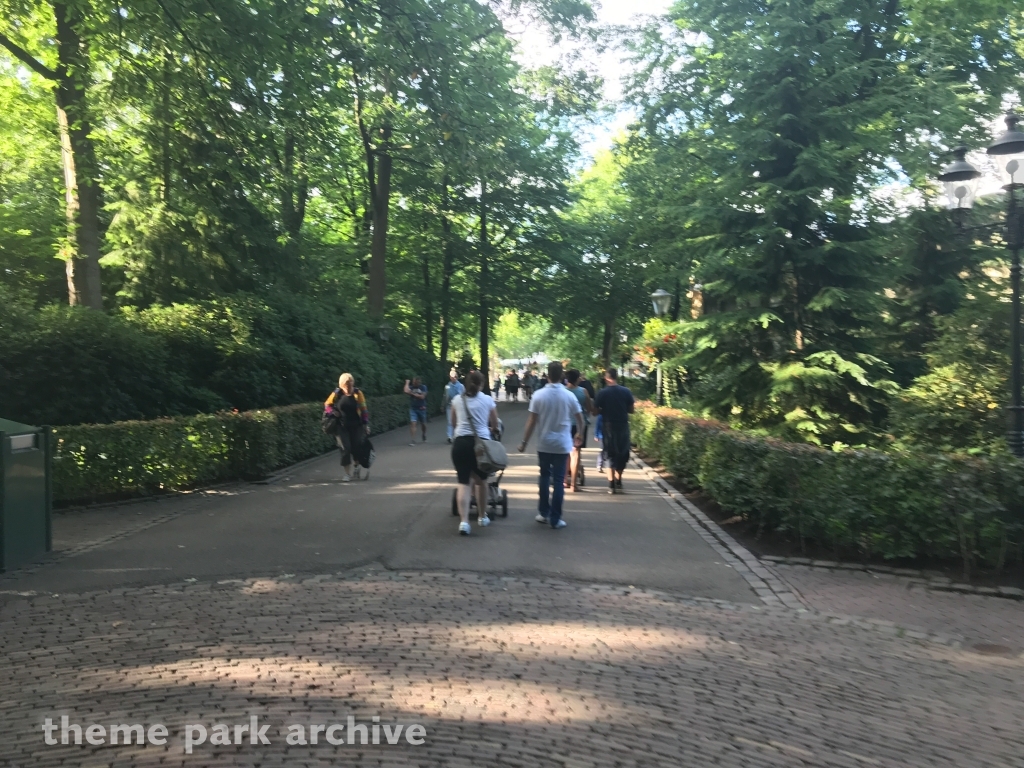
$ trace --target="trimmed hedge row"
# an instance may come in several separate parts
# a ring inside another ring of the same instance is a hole
[[[237,413],[231,412],[154,420],[60,427],[54,428],[56,446],[53,467],[53,491],[55,504],[88,502],[120,497],[149,495],[235,479],[264,477],[276,469],[331,450],[336,444],[320,430],[322,403],[309,403]],[[401,395],[368,398],[373,434],[378,434],[408,423],[408,396]],[[439,410],[440,393],[431,393],[430,405],[433,413]]]
[[[957,455],[867,450],[834,451],[750,435],[715,422],[693,418],[675,410],[640,403],[632,420],[633,440],[644,454],[654,457],[686,485],[705,489],[723,509],[757,524],[757,532],[782,531],[794,537],[802,546],[812,540],[831,549],[835,556],[854,555],[859,557],[961,559],[966,579],[974,566],[982,564],[1000,570],[1011,555],[1020,561],[1024,544],[1024,462],[1009,456],[966,457]]]

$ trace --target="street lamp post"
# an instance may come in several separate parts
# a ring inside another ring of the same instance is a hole
[[[673,295],[664,290],[659,288],[651,296],[654,312],[657,317],[661,318],[668,314],[671,308],[673,299]],[[656,368],[656,382],[657,394],[656,401],[659,406],[664,404],[662,375],[662,364],[659,351]]]
[[[1018,129],[1020,118],[1012,113],[1005,117],[1006,129],[986,150],[988,155],[1000,158],[1003,163],[1004,189],[1007,193],[1007,203],[1004,238],[1011,257],[1012,324],[1011,333],[1011,400],[1007,438],[1010,450],[1016,457],[1024,457],[1024,404],[1022,394],[1021,301],[1020,291],[1021,275],[1020,251],[1024,242],[1024,211],[1018,203],[1017,192],[1024,189],[1024,133]],[[954,161],[944,169],[938,178],[945,186],[948,200],[956,225],[961,232],[992,228],[987,226],[969,227],[965,225],[966,216],[974,201],[980,172],[966,160],[966,147],[958,147],[954,152]]]

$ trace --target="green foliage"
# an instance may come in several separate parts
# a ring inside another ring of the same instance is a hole
[[[57,428],[54,467],[54,498],[57,503],[82,503],[121,497],[151,495],[232,480],[262,478],[274,470],[331,450],[336,443],[319,429],[323,407],[321,403],[307,403],[255,411],[222,413],[146,421],[130,421],[99,425],[92,424]],[[373,434],[386,432],[408,422],[408,398],[402,394],[367,398]],[[431,401],[431,412],[439,411],[439,392]]]
[[[1007,275],[995,265],[989,265],[990,277],[976,282],[972,291],[956,311],[938,321],[938,338],[926,346],[927,372],[905,389],[893,405],[890,426],[896,441],[907,445],[932,446],[946,450],[1005,451],[1006,412],[1003,407],[1007,398],[1010,363],[1010,308],[1007,302]]]
[[[620,375],[619,383],[631,390],[635,398],[639,400],[648,400],[656,395],[656,383],[653,378],[633,378]],[[597,372],[595,377],[600,378],[600,372]]]
[[[552,318],[551,344],[558,357],[571,357],[580,368],[619,366],[622,362],[620,333],[638,333],[647,302],[644,276],[651,263],[646,253],[632,244],[631,237],[637,225],[624,184],[623,157],[606,151],[598,154],[593,165],[582,173],[572,189],[574,205],[564,216],[562,241],[551,282],[551,303],[555,309]]]
[[[1024,541],[1024,462],[1005,456],[980,458],[910,451],[885,453],[869,449],[834,451],[750,435],[720,423],[691,418],[678,411],[641,405],[633,419],[633,438],[643,452],[656,458],[687,485],[704,488],[724,509],[756,523],[759,532],[780,530],[803,545],[812,540],[840,555],[871,557],[961,559],[967,578],[974,566],[1004,567],[1007,554]]]
[[[359,385],[372,395],[398,393],[404,379],[417,374],[435,388],[447,377],[439,362],[397,333],[384,345],[376,337],[376,328],[361,315],[324,300],[316,302],[281,292],[267,298],[238,293],[222,299],[106,314],[75,308],[52,306],[37,311],[24,302],[0,302],[0,409],[5,417],[36,424],[71,424],[118,421],[231,409],[246,410],[325,398],[343,371],[353,372]]]
[[[25,84],[18,78],[16,66],[0,57],[0,283],[39,302],[63,298],[66,294],[64,266],[55,256],[62,243],[64,221],[61,203],[59,154],[53,151],[57,145],[52,93],[35,83]]]
[[[1022,50],[1014,40],[1017,19],[997,2],[969,6],[932,0],[882,4],[871,0],[790,0],[772,3],[696,1],[681,3],[630,41],[637,66],[630,97],[644,112],[620,150],[630,249],[643,257],[661,287],[701,284],[704,315],[679,325],[679,353],[670,361],[686,402],[698,411],[746,428],[819,444],[882,444],[892,395],[924,372],[923,349],[935,338],[937,317],[954,311],[965,294],[961,281],[977,267],[977,248],[949,246],[953,234],[945,213],[914,209],[935,198],[934,178],[946,148],[962,139],[977,147],[988,139],[987,124],[1018,85]]]
[[[352,369],[372,391],[390,391],[403,373],[432,377],[429,355],[447,357],[475,337],[481,319],[534,294],[576,149],[571,123],[595,107],[598,82],[581,71],[525,71],[514,59],[515,43],[503,22],[509,12],[522,14],[554,36],[583,34],[594,14],[582,0],[521,0],[502,2],[395,0],[384,4],[187,0],[170,5],[142,0],[123,3],[115,11],[90,1],[54,4],[30,0],[0,0],[0,271],[5,287],[41,308],[68,295],[62,262],[86,241],[99,243],[104,305],[116,318],[84,321],[48,308],[25,328],[30,337],[5,341],[4,376],[13,389],[1,406],[21,419],[52,422],[144,418],[230,407],[247,409],[308,399],[342,368]],[[101,199],[92,226],[67,227],[53,83],[73,75],[72,147],[81,189],[97,190]],[[398,338],[383,354],[369,338],[384,311]],[[112,371],[132,358],[146,360],[147,370],[138,382]],[[368,301],[370,264],[388,290],[379,303]],[[53,339],[70,358],[28,357]],[[59,46],[55,13],[67,12],[65,31],[79,42]],[[74,380],[80,404],[66,384],[36,387],[46,376]],[[489,242],[479,242],[484,209]],[[72,413],[53,415],[57,400]],[[104,350],[108,337],[123,350]],[[75,58],[63,68],[58,52]]]
[[[494,327],[494,349],[499,358],[506,359],[528,358],[546,348],[550,324],[545,318],[525,315],[515,310],[504,312],[499,318]]]

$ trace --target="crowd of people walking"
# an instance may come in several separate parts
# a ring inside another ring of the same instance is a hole
[[[538,467],[538,495],[536,521],[557,530],[568,526],[564,516],[565,491],[579,492],[584,474],[582,450],[586,444],[593,417],[596,440],[600,445],[596,469],[607,473],[608,494],[623,493],[623,476],[630,454],[629,418],[636,404],[631,390],[620,384],[616,369],[605,370],[600,391],[576,369],[564,370],[562,362],[551,362],[541,378],[529,369],[521,376],[514,370],[493,383],[496,396],[503,388],[508,402],[518,402],[520,390],[528,404],[527,420],[518,450],[522,454],[535,436]],[[476,505],[478,526],[489,526],[489,489],[496,486],[508,460],[500,444],[504,425],[499,417],[495,397],[486,391],[486,380],[479,371],[471,371],[462,382],[454,369],[443,389],[442,405],[457,483],[454,508],[459,517],[458,533],[469,535],[472,505]],[[367,477],[375,455],[370,437],[370,414],[365,395],[356,386],[352,373],[344,373],[323,406],[322,429],[333,437],[339,449],[344,482]],[[418,376],[405,381],[403,392],[409,399],[410,446],[427,442],[427,386]]]

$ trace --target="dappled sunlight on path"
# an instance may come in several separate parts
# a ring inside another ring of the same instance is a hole
[[[166,724],[171,734],[167,748],[116,745],[103,748],[105,764],[287,765],[371,764],[380,759],[391,765],[531,764],[541,766],[638,764],[663,766],[729,764],[932,766],[969,753],[971,764],[1012,764],[1021,748],[1023,661],[979,657],[855,627],[839,627],[789,611],[690,599],[655,591],[511,577],[370,570],[348,574],[147,588],[8,603],[0,612],[0,645],[12,671],[0,684],[8,708],[0,757],[20,766],[39,758],[85,765],[81,746],[41,746],[41,719],[67,712],[87,723],[137,722]],[[422,723],[428,732],[424,746],[289,746],[283,742],[287,724],[345,723],[350,714],[361,722]],[[181,752],[186,723],[246,723],[251,715],[270,725],[270,745],[227,747],[204,744],[190,758]]]

